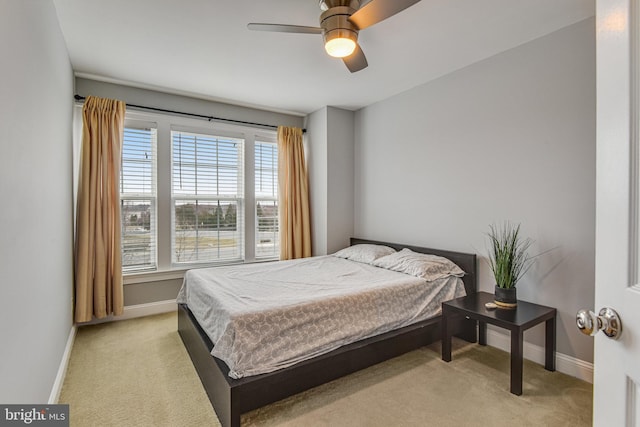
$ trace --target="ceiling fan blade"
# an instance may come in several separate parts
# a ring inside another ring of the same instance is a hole
[[[342,58],[345,64],[351,73],[357,72],[367,67],[368,63],[365,55],[360,46],[357,43],[355,51],[347,57]]]
[[[398,13],[420,1],[421,0],[371,0],[350,16],[349,20],[357,26],[361,30],[384,20]]]
[[[292,25],[275,24],[263,23],[250,23],[246,26],[249,30],[260,31],[280,32],[291,33],[316,34],[322,34],[323,30],[319,27],[302,26]]]

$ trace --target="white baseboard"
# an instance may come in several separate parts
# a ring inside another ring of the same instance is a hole
[[[556,370],[563,373],[591,383],[593,383],[593,364],[561,353],[556,352]],[[510,353],[510,336],[487,328],[487,344]],[[524,358],[544,366],[545,354],[544,348],[540,346],[526,342],[525,341],[523,346]]]
[[[117,317],[115,320],[122,320],[153,315],[177,311],[177,304],[175,299],[171,300],[168,300],[136,305],[128,306],[124,307],[124,311],[123,315]]]
[[[70,331],[63,355],[61,361],[50,395],[48,402],[48,404],[57,404],[67,371],[72,349],[75,339],[77,328],[74,324]]]
[[[125,320],[135,318],[170,312],[177,311],[177,304],[175,299],[173,300],[168,300],[142,304],[137,305],[125,306],[123,314],[119,316],[110,315],[101,319],[94,319],[88,322],[81,323],[81,325],[89,325],[115,321]]]

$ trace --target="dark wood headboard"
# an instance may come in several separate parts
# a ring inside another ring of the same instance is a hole
[[[386,242],[357,238],[350,238],[350,245],[363,244],[376,244],[389,246],[399,251],[404,248],[417,252],[436,255],[444,257],[450,260],[460,267],[467,274],[462,278],[467,294],[471,294],[477,292],[477,259],[476,254],[458,252],[443,250],[422,247],[410,245]]]

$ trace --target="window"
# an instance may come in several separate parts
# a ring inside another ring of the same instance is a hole
[[[256,243],[255,254],[256,258],[273,258],[279,256],[279,235],[278,212],[278,160],[277,143],[256,141],[255,146],[255,174],[256,226],[255,230],[256,236]]]
[[[279,259],[277,188],[277,155],[276,132],[245,126],[220,123],[209,124],[201,120],[164,114],[133,111],[126,112],[120,188],[122,219],[122,260],[125,283],[149,282],[160,277],[175,278],[178,274],[171,271],[197,267]]]
[[[122,151],[120,186],[121,208],[122,246],[122,261],[123,271],[156,269],[157,262],[156,247],[156,154],[157,133],[155,128],[147,128],[125,127]]]
[[[187,264],[224,261],[238,261],[243,259],[243,228],[244,208],[243,151],[244,143],[243,139],[178,131],[172,131],[172,199],[173,203],[172,240],[173,264]]]

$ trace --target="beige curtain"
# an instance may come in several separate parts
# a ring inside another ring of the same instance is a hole
[[[83,109],[83,135],[78,193],[78,206],[76,223],[75,298],[75,322],[91,321],[92,317],[103,318],[110,314],[120,315],[123,311],[123,289],[121,259],[121,231],[119,185],[121,154],[124,125],[125,103],[121,101],[91,97],[86,98]]]
[[[279,199],[280,225],[280,259],[284,260],[300,258],[311,256],[311,240],[309,207],[308,180],[302,138],[302,129],[297,128],[278,126],[278,135]]]

